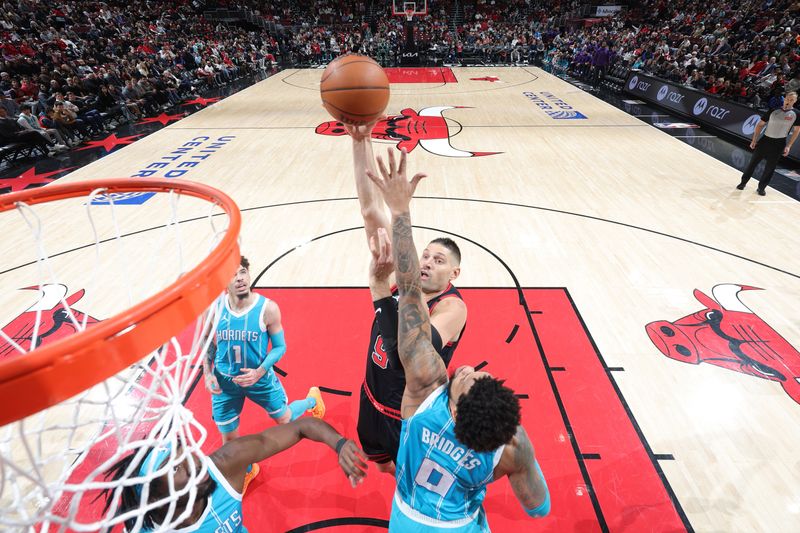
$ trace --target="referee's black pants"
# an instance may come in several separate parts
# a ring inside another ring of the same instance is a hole
[[[758,142],[754,151],[751,159],[741,178],[741,183],[746,184],[753,174],[757,166],[762,160],[766,160],[766,165],[759,181],[758,189],[764,191],[771,180],[775,169],[780,158],[785,148],[785,139],[781,138],[773,138],[764,136]]]

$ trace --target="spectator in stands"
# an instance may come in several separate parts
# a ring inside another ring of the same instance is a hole
[[[26,129],[19,125],[17,121],[7,115],[5,108],[0,108],[0,143],[4,144],[17,143],[35,147],[41,150],[43,154],[51,155],[55,153],[52,149],[56,144],[42,134],[36,131]]]
[[[18,115],[20,109],[17,103],[13,100],[7,97],[4,92],[0,91],[0,108],[5,109],[7,117],[14,117]]]
[[[95,108],[102,114],[105,114],[112,118],[119,114],[123,114],[123,105],[119,104],[116,97],[109,91],[109,85],[100,85],[100,91],[94,104]]]
[[[56,128],[51,128],[46,129],[42,128],[36,116],[32,115],[32,104],[23,106],[19,117],[17,120],[18,124],[25,129],[35,131],[45,136],[49,141],[54,142],[53,151],[65,151],[69,149],[66,142]]]
[[[56,129],[62,132],[67,132],[67,137],[75,139],[80,137],[84,137],[88,135],[88,130],[83,122],[77,118],[77,114],[73,111],[65,107],[65,102],[60,100],[55,102],[53,109],[53,119],[56,125]]]
[[[68,92],[63,102],[64,108],[75,115],[78,121],[86,125],[88,130],[95,134],[102,133],[104,130],[103,122],[97,110],[88,106],[72,92]]]

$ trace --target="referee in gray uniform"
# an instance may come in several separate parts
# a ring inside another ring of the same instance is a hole
[[[759,181],[757,192],[762,196],[766,194],[765,190],[771,179],[781,155],[787,156],[791,147],[800,133],[800,126],[796,126],[797,114],[793,108],[798,97],[796,92],[787,92],[784,98],[783,107],[763,115],[755,128],[750,148],[754,150],[751,160],[743,174],[737,189],[743,190],[761,160],[766,160],[766,165]],[[792,134],[787,145],[786,137],[794,126]],[[760,133],[766,128],[763,137],[759,140]]]

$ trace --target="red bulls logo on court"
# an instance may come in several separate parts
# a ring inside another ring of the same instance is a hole
[[[392,142],[398,142],[396,146],[398,150],[405,148],[408,153],[412,152],[418,145],[429,152],[437,155],[449,157],[477,157],[497,154],[502,152],[482,152],[466,151],[454,148],[450,143],[450,132],[443,112],[450,109],[463,109],[463,106],[437,106],[422,109],[418,112],[409,108],[403,109],[399,115],[393,115],[379,121],[373,129],[372,138]],[[335,136],[347,135],[342,123],[337,121],[330,121],[320,124],[315,130],[317,134]]]
[[[746,374],[778,382],[795,402],[800,403],[800,352],[739,300],[738,293],[745,290],[761,290],[755,287],[730,284],[723,284],[712,287],[712,299],[699,290],[694,290],[694,296],[706,308],[673,322],[659,321],[648,324],[646,330],[651,340],[662,353],[670,358],[693,364],[704,362]]]
[[[87,327],[98,322],[98,320],[71,307],[84,296],[85,290],[78,291],[67,297],[68,288],[64,285],[58,284],[45,284],[40,287],[36,286],[28,287],[21,290],[29,290],[40,291],[38,301],[2,328],[3,336],[0,340],[0,359],[24,352],[28,352],[40,346],[68,336],[82,329],[84,322]],[[38,313],[40,322],[36,328]]]

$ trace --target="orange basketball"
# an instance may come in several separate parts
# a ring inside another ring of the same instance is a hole
[[[348,55],[336,59],[329,64],[323,73],[320,85],[321,99],[326,110],[338,121],[357,125],[369,123],[382,115],[388,103],[390,92],[388,79],[382,67],[371,58],[359,55]]]

